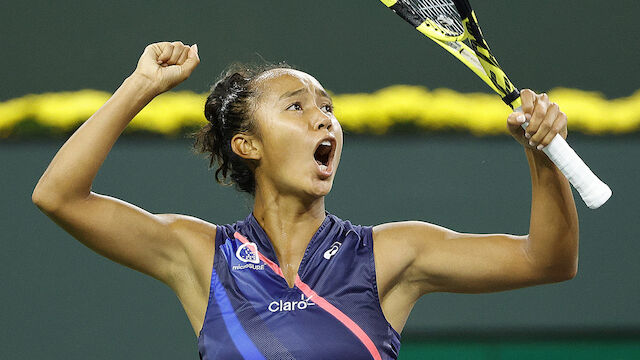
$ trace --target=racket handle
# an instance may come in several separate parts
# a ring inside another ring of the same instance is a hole
[[[612,193],[611,189],[595,175],[579,156],[568,144],[563,137],[557,134],[548,146],[543,148],[542,150],[564,175],[578,192],[587,206],[592,209],[597,209],[602,205],[611,197]],[[513,111],[522,111],[521,106]],[[528,122],[521,126],[526,129]]]

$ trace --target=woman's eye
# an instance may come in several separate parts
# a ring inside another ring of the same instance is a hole
[[[333,111],[333,106],[331,104],[327,104],[322,106],[322,109],[329,113],[332,113]]]
[[[300,103],[293,103],[295,104],[291,104],[287,109],[288,110],[293,110],[298,111],[302,110]]]

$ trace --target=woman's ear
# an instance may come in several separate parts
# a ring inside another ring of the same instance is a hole
[[[231,147],[232,151],[242,158],[250,160],[259,160],[261,157],[261,150],[260,145],[258,141],[255,136],[240,133],[233,136],[231,140]]]

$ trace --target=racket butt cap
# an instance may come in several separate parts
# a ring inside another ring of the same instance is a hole
[[[586,198],[584,200],[587,206],[591,209],[596,209],[598,208],[608,201],[608,200],[612,195],[612,190],[606,184],[602,183],[598,191],[594,191],[592,197]]]

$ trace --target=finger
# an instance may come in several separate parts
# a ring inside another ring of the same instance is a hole
[[[536,103],[543,103],[547,105],[547,106],[550,105],[550,100],[547,94],[547,93],[544,92],[536,96]]]
[[[177,41],[170,44],[173,46],[171,55],[167,61],[166,62],[170,65],[175,65],[182,52],[184,45],[182,42]]]
[[[182,74],[185,79],[190,76],[190,75],[200,62],[198,51],[198,47],[196,43],[190,47],[186,61],[181,65],[182,69]]]
[[[529,89],[523,89],[520,94],[522,111],[526,114],[532,114],[536,99],[536,95],[534,92]]]
[[[160,54],[157,59],[158,64],[162,63],[166,63],[169,58],[170,58],[173,51],[173,45],[169,43],[162,43],[158,45],[160,46],[162,50]]]
[[[157,44],[151,44],[146,46],[143,52],[142,56],[145,57],[151,58],[155,61],[156,61],[159,54],[158,50],[157,49]]]
[[[546,115],[548,105],[543,101],[536,101],[533,110],[529,123],[528,127],[526,128],[525,135],[526,139],[531,139],[533,135],[537,132]]]
[[[508,116],[507,121],[507,126],[510,133],[515,136],[518,141],[523,137],[524,130],[521,125],[526,121],[524,114],[520,112],[513,112]]]
[[[176,62],[177,65],[181,65],[185,62],[188,57],[190,49],[190,47],[185,45],[183,48],[181,53],[180,56]]]
[[[152,51],[155,55],[157,57],[161,54],[166,45],[170,43],[167,42],[156,42],[158,43],[153,43],[148,45],[145,49],[145,50],[149,49],[148,50]]]
[[[540,141],[539,148],[545,147],[551,143],[557,134],[562,134],[563,129],[565,129],[567,124],[567,118],[565,113],[561,111],[558,111],[554,122],[551,130],[544,139]]]
[[[174,65],[178,64],[178,61],[182,55],[182,54],[184,51],[184,47],[182,46],[179,47],[175,46],[172,54],[170,58],[167,62],[170,65]]]
[[[158,60],[158,56],[161,54],[162,50],[160,43],[154,43],[146,46],[140,58],[141,62],[144,58],[146,61],[157,62]]]
[[[549,143],[542,143],[542,140],[549,136],[552,140],[557,132],[553,133],[553,127],[559,112],[559,106],[555,103],[551,103],[548,107],[543,119],[540,124],[536,133],[532,135],[530,141],[530,145],[539,147],[540,145],[545,146]]]
[[[512,126],[521,126],[526,120],[525,115],[521,112],[512,112],[508,117],[507,119],[507,123]]]

